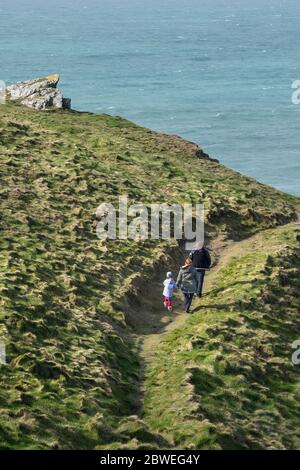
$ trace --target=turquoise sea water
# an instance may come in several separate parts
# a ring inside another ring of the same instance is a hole
[[[226,165],[285,191],[300,195],[300,131],[300,107],[291,103],[293,81],[300,78],[300,0],[51,0],[0,0],[0,80],[11,82],[57,72],[62,74],[61,87],[65,95],[72,98],[73,107],[77,109],[121,115],[136,122],[160,131],[179,134],[202,145],[205,151]]]

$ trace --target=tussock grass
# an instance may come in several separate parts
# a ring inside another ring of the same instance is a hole
[[[178,448],[267,449],[297,449],[300,444],[300,434],[299,369],[291,364],[292,342],[299,338],[300,324],[299,318],[300,294],[298,279],[300,264],[299,225],[263,232],[242,243],[236,255],[231,245],[232,256],[223,268],[215,273],[208,293],[196,307],[193,314],[184,326],[164,336],[148,369],[145,388],[144,418],[150,423],[152,429],[163,434]]]
[[[221,234],[238,240],[262,230],[289,222],[296,218],[298,199],[258,183],[201,156],[196,146],[177,137],[160,135],[117,117],[70,111],[37,112],[10,103],[0,108],[0,339],[6,343],[8,364],[1,367],[0,414],[0,447],[4,449],[51,448],[83,448],[127,446],[166,446],[164,437],[157,435],[156,428],[164,434],[167,427],[174,442],[193,442],[193,426],[188,430],[188,424],[173,431],[175,414],[179,423],[186,409],[196,410],[195,390],[201,393],[199,374],[161,355],[164,366],[173,379],[164,385],[172,392],[174,384],[181,383],[182,406],[168,414],[168,409],[159,417],[150,413],[155,393],[150,379],[161,381],[165,373],[160,363],[158,376],[149,375],[149,394],[145,409],[146,423],[134,416],[140,391],[140,357],[134,341],[135,315],[132,305],[149,287],[145,281],[151,278],[153,272],[168,265],[174,245],[165,242],[99,241],[95,233],[95,210],[101,202],[116,202],[119,195],[128,194],[130,201],[179,203],[190,202],[206,202],[207,234],[211,238]],[[199,442],[215,445],[216,439],[204,421],[211,419],[208,411],[197,424],[203,431]],[[178,338],[178,345],[186,346],[187,329]],[[218,308],[220,318],[226,319],[227,311]],[[218,367],[226,367],[221,360]],[[184,352],[188,360],[190,352]],[[160,424],[166,419],[167,425]]]

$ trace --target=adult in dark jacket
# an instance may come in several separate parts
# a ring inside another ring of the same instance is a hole
[[[198,281],[196,269],[192,265],[192,260],[188,258],[185,262],[184,266],[181,267],[178,276],[176,286],[181,289],[184,295],[185,311],[189,313],[193,298],[194,295],[197,290]]]
[[[211,258],[209,252],[203,243],[200,247],[190,253],[189,258],[191,259],[193,267],[196,269],[197,273],[198,280],[197,295],[200,299],[202,297],[203,287],[205,274],[206,270],[210,268],[211,262]]]

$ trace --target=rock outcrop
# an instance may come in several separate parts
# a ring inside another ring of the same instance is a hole
[[[49,75],[49,76],[32,80],[18,82],[15,84],[7,87],[6,91],[8,100],[19,101],[22,105],[40,110],[43,110],[51,108],[63,108],[70,109],[71,105],[71,100],[67,98],[64,98],[61,92],[57,87],[59,80],[59,75]]]

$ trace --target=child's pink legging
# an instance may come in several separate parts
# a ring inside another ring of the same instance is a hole
[[[164,297],[164,302],[166,302],[168,307],[173,307],[173,301],[172,299],[165,296]]]

